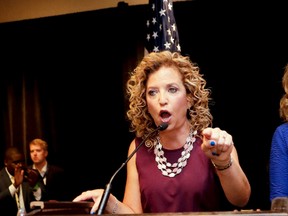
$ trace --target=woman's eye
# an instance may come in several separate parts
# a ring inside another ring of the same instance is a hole
[[[149,90],[148,93],[150,96],[154,96],[156,94],[156,90]]]
[[[173,87],[171,87],[171,89],[170,87],[168,91],[172,93],[176,93],[178,89]]]

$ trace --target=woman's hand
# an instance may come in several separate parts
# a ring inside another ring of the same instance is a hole
[[[24,179],[24,170],[22,169],[22,165],[18,163],[15,167],[14,170],[14,184],[15,188],[18,188],[22,183]]]
[[[93,190],[89,190],[81,193],[80,195],[73,199],[73,202],[77,202],[87,200],[93,200],[94,202],[94,204],[90,211],[91,214],[93,214],[97,211],[102,195],[104,191],[103,189],[95,189]]]
[[[203,141],[201,147],[206,156],[219,165],[227,164],[227,161],[229,161],[231,156],[231,153],[233,149],[234,145],[233,141],[232,136],[225,131],[220,129],[221,128],[207,128],[202,131],[203,139]]]

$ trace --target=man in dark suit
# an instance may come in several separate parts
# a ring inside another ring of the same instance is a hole
[[[22,152],[18,148],[14,147],[10,147],[6,149],[4,157],[4,163],[5,167],[1,169],[0,174],[0,212],[4,213],[8,216],[16,216],[18,209],[21,208],[26,210],[26,212],[30,212],[30,203],[33,199],[32,191],[27,177],[24,172],[25,165],[24,156]]]
[[[42,177],[42,181],[38,182],[34,188],[33,191],[35,199],[41,201],[63,201],[68,200],[67,194],[68,190],[65,189],[67,184],[64,174],[64,169],[60,167],[55,165],[49,164],[47,160],[48,152],[48,146],[47,142],[41,139],[37,138],[29,143],[31,161],[32,160],[34,164],[28,167],[38,170]]]

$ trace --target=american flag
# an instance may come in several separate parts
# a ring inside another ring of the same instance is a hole
[[[172,0],[149,0],[149,18],[146,23],[147,27],[146,43],[145,46],[148,52],[158,52],[163,50],[167,50],[181,52],[181,47],[179,41],[179,37],[176,22],[174,16],[173,8],[173,4]]]

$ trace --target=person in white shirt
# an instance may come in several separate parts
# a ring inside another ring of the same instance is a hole
[[[39,138],[37,138],[32,140],[29,144],[30,152],[30,157],[33,163],[29,168],[37,169],[42,177],[41,181],[39,181],[33,189],[33,193],[36,200],[45,201],[57,200],[58,201],[64,201],[68,200],[67,190],[65,189],[67,182],[65,185],[65,175],[64,170],[62,167],[54,165],[48,163],[47,159],[48,155],[48,146],[47,142]]]

